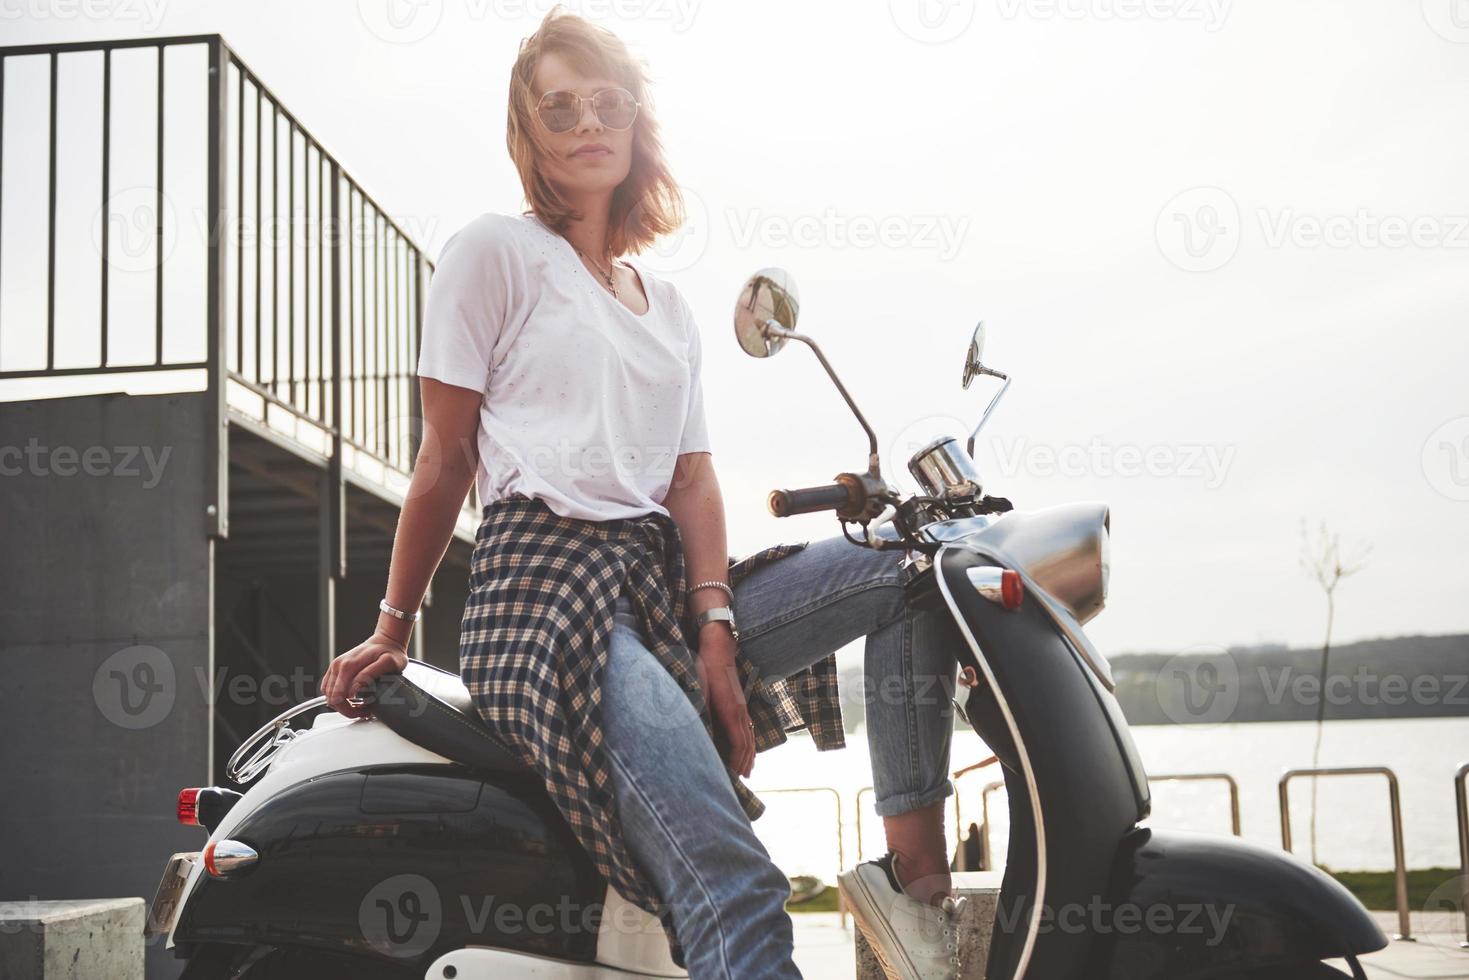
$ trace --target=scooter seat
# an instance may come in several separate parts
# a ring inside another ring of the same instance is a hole
[[[384,675],[378,679],[369,699],[372,715],[401,737],[451,760],[478,770],[501,773],[527,773],[532,771],[511,746],[487,727],[478,716],[469,693],[458,675],[417,660],[410,660],[403,672]]]

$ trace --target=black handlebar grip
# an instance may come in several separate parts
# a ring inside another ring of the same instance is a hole
[[[772,490],[768,498],[768,508],[774,516],[783,517],[826,510],[833,510],[847,506],[851,500],[852,493],[846,485],[838,483],[828,485],[790,490]]]

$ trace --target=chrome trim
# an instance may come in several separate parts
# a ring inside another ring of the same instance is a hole
[[[985,409],[980,419],[968,437],[966,447],[968,454],[973,457],[978,433],[982,430],[997,406],[1010,387],[1013,379],[1004,373],[982,368],[980,373],[1003,379],[1003,383],[1000,389],[993,397]]]
[[[239,841],[228,839],[222,839],[212,844],[212,863],[216,872],[210,876],[218,878],[227,877],[253,866],[259,859],[258,851]]]
[[[989,516],[972,516],[934,522],[923,527],[919,531],[934,543],[957,542],[983,531],[994,523],[995,519]]]
[[[1023,565],[1011,555],[987,540],[974,543],[972,547],[1004,565],[1018,572],[1025,587],[1026,594],[1036,596],[1062,633],[1063,637],[1081,657],[1098,678],[1109,693],[1115,693],[1116,683],[1108,661],[1093,645],[1070,610],[1030,576]]]
[[[971,456],[964,452],[952,436],[940,436],[915,452],[907,463],[907,468],[925,495],[945,499],[956,497],[961,498],[980,495],[982,489],[980,476]]]
[[[1090,502],[1061,505],[1032,511],[1015,511],[1002,516],[983,536],[983,546],[1002,549],[1015,560],[1018,569],[1039,583],[1041,588],[1065,606],[1079,623],[1087,623],[1104,608],[1110,575],[1110,514],[1106,504]]]
[[[966,569],[966,574],[971,584],[982,597],[991,602],[998,605],[1004,605],[1003,575],[1006,569],[994,566],[977,566]]]
[[[1001,711],[1017,753],[1031,802],[1036,832],[1036,861],[1037,877],[1035,895],[1025,940],[1015,973],[1009,978],[995,978],[995,980],[1023,980],[1036,943],[1045,897],[1046,865],[1045,825],[1040,797],[1032,764],[1010,707],[981,649],[948,586],[945,576],[939,571],[934,576],[957,624],[981,669]],[[936,566],[950,546],[945,544],[934,558]]]
[[[252,781],[268,767],[278,751],[296,737],[298,732],[288,727],[289,721],[300,714],[326,705],[326,697],[318,696],[287,710],[259,729],[242,743],[228,761],[226,769],[226,776],[233,781],[242,784]]]

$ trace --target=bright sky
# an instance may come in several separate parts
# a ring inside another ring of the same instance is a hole
[[[988,489],[1027,509],[1089,498],[1111,503],[1114,534],[1112,601],[1088,630],[1107,652],[1320,639],[1324,601],[1298,562],[1302,518],[1339,529],[1349,551],[1371,545],[1367,566],[1340,589],[1337,638],[1469,630],[1469,330],[1469,4],[1462,0],[1235,2],[1228,0],[896,0],[855,4],[717,0],[586,0],[568,5],[620,33],[650,62],[666,145],[692,205],[690,229],[654,259],[690,300],[705,336],[707,409],[736,552],[839,531],[830,515],[778,521],[763,509],[768,489],[816,484],[865,463],[864,437],[808,350],[792,344],[775,361],[752,361],[735,346],[729,315],[742,279],[762,265],[786,266],[801,284],[804,330],[817,338],[879,433],[888,478],[910,486],[904,463],[918,443],[972,426],[989,392],[958,386],[965,343],[977,319],[990,324],[987,362],[1017,378],[976,452]],[[90,5],[2,0],[0,32],[6,43],[218,32],[432,256],[451,233],[484,210],[520,211],[520,187],[503,148],[506,83],[516,47],[548,6],[541,0],[365,0],[339,3],[100,0]],[[32,95],[8,85],[7,110]]]

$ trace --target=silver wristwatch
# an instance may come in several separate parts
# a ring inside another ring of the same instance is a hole
[[[739,633],[732,608],[728,606],[717,606],[700,613],[696,618],[696,630],[701,630],[706,623],[713,621],[727,621],[734,641],[739,641]]]

